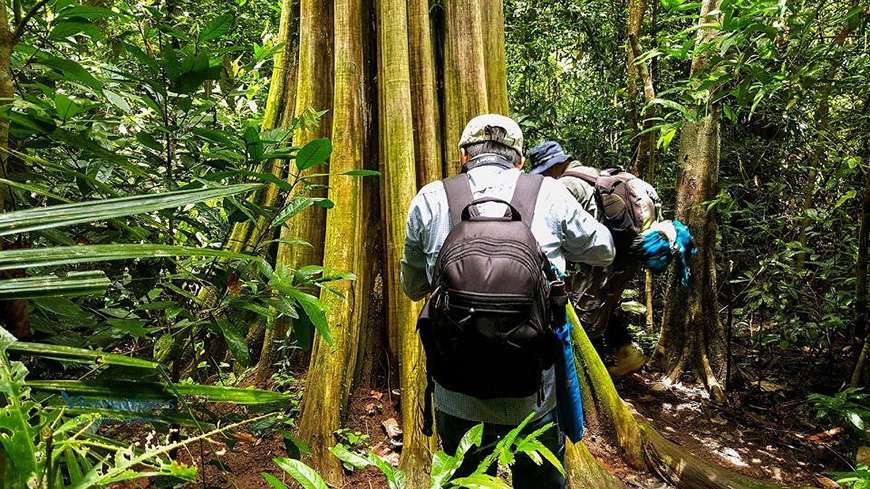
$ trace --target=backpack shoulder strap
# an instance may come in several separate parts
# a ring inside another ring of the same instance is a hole
[[[464,173],[462,173],[442,180],[448,203],[451,226],[454,227],[460,222],[463,209],[473,201],[473,196],[468,175]],[[474,213],[474,208],[470,210]]]
[[[578,178],[584,181],[594,187],[597,183],[598,177],[597,175],[593,175],[589,173],[575,170],[567,170],[558,178],[569,177],[573,177]]]
[[[543,179],[543,175],[533,175],[520,173],[515,188],[512,198],[510,203],[520,214],[524,222],[530,227],[534,216],[534,212],[538,195]]]

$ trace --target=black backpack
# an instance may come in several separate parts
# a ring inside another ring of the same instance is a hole
[[[435,288],[417,323],[426,354],[429,383],[427,387],[424,430],[431,434],[431,410],[432,378],[445,388],[483,399],[528,396],[542,391],[542,374],[555,361],[552,310],[564,311],[563,290],[530,228],[538,193],[543,177],[520,174],[510,203],[489,196],[474,200],[467,174],[461,174],[444,180],[452,227],[440,250],[433,279]],[[505,216],[485,217],[480,215],[475,206],[488,202],[498,202],[507,205]],[[558,292],[557,304],[550,304],[554,284]]]

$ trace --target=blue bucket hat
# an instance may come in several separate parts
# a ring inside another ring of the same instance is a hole
[[[565,152],[559,143],[554,141],[546,141],[531,149],[528,154],[532,167],[529,174],[540,174],[548,170],[554,166],[574,158]]]

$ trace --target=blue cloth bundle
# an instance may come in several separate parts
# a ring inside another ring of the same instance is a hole
[[[582,397],[580,384],[575,365],[571,334],[571,326],[568,322],[554,330],[558,345],[557,359],[555,363],[556,373],[557,414],[560,430],[574,443],[578,443],[584,436],[584,419]]]
[[[697,253],[692,235],[686,226],[679,220],[658,223],[638,237],[634,247],[641,256],[646,266],[655,273],[665,270],[670,263],[673,256],[677,256],[676,265],[683,287],[688,286],[691,273],[689,260],[691,256]]]

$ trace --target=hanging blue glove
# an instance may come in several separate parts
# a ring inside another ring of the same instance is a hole
[[[690,257],[697,253],[692,235],[686,226],[680,220],[656,222],[646,231],[639,236],[635,242],[634,248],[641,256],[646,266],[655,273],[665,270],[673,258],[676,255],[677,272],[684,287],[688,286],[691,273],[690,268]]]

